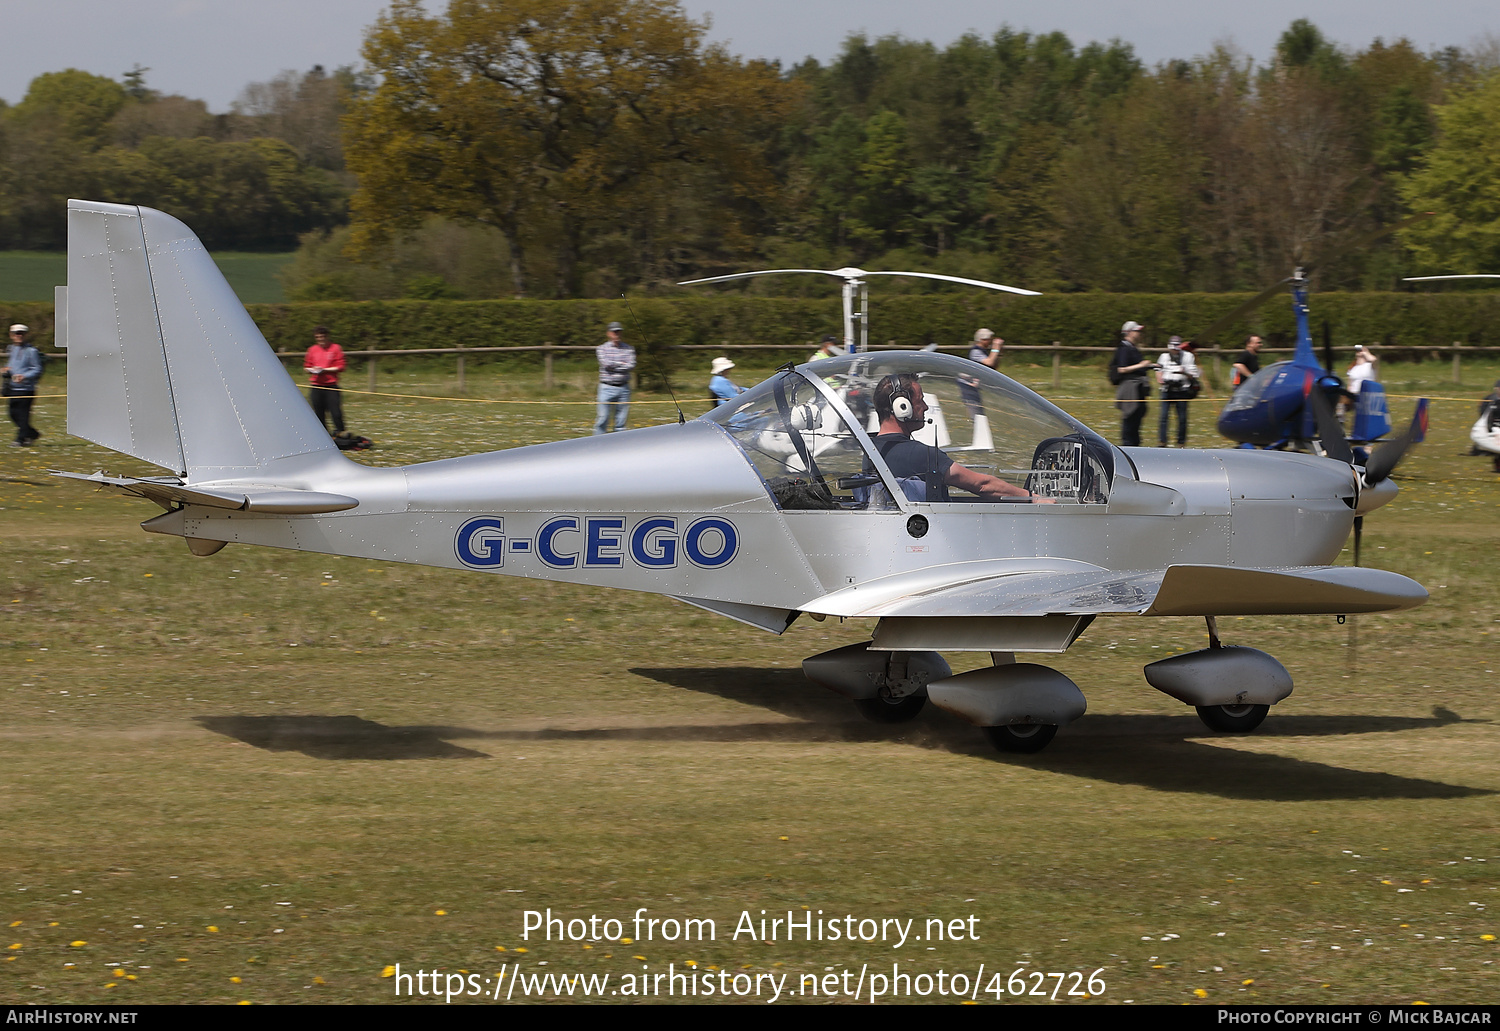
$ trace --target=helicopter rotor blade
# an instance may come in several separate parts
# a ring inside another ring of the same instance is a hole
[[[1433,216],[1434,212],[1422,212],[1408,217],[1392,224],[1362,235],[1320,256],[1317,261],[1308,263],[1302,266],[1300,273],[1304,279],[1316,268],[1346,253],[1360,249],[1385,236]],[[1206,340],[1258,307],[1280,291],[1281,287],[1292,281],[1294,277],[1288,277],[1269,287],[1215,322],[1191,339]]]
[[[1365,466],[1364,481],[1370,487],[1388,478],[1409,447],[1425,439],[1428,421],[1427,399],[1423,398],[1418,401],[1417,409],[1410,424],[1403,432],[1380,445],[1370,456]]]
[[[1194,340],[1209,340],[1216,334],[1260,306],[1281,291],[1282,287],[1293,280],[1289,277],[1279,281],[1234,309],[1217,320],[1201,332],[1190,337]]]
[[[1392,233],[1397,232],[1411,225],[1435,216],[1435,212],[1420,212],[1399,221],[1364,234],[1333,249],[1318,256],[1316,261],[1307,263],[1304,267],[1304,273],[1309,274],[1316,268],[1327,264],[1345,254],[1363,249],[1368,245]]]
[[[1349,464],[1353,462],[1353,452],[1326,394],[1320,386],[1314,383],[1308,396],[1308,401],[1312,405],[1316,419],[1320,442],[1327,457]]]

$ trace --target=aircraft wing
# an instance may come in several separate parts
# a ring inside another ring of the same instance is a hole
[[[1428,599],[1424,587],[1409,578],[1384,570],[1347,566],[1262,569],[1180,563],[1161,570],[1107,570],[1077,562],[1044,559],[1027,569],[1024,559],[995,562],[958,563],[883,578],[832,593],[802,606],[804,611],[840,616],[913,617],[1075,616],[1113,614],[1172,615],[1347,614],[1412,608]]]

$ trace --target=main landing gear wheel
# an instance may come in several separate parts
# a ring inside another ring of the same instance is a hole
[[[1256,729],[1265,719],[1269,710],[1269,705],[1244,704],[1238,705],[1196,706],[1196,710],[1202,722],[1212,730],[1223,733],[1248,733]]]
[[[866,699],[856,699],[854,703],[859,712],[870,722],[885,724],[892,724],[908,722],[916,718],[926,704],[927,698],[926,694],[913,694],[897,699],[890,699],[882,695]]]
[[[1057,725],[1047,724],[1012,724],[1014,725],[992,726],[982,728],[992,744],[999,750],[1003,752],[1030,754],[1038,752],[1052,741],[1058,729]]]

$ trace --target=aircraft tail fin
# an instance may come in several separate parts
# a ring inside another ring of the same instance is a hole
[[[250,476],[283,459],[337,448],[195,234],[177,219],[151,208],[77,200],[68,201],[68,288],[58,294],[65,304],[57,319],[65,328],[68,353],[68,432],[199,482]]]

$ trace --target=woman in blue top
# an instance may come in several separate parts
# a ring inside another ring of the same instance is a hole
[[[734,368],[736,364],[724,356],[713,359],[709,386],[710,396],[716,406],[721,405],[741,394],[746,389],[735,384],[726,374],[728,370]]]

